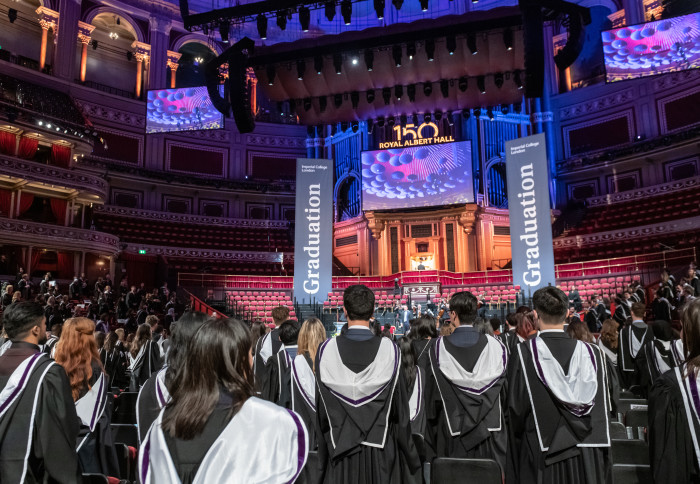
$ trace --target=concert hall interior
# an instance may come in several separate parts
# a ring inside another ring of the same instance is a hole
[[[178,463],[139,465],[136,454],[145,438],[156,448],[173,446],[177,417],[161,413],[163,433],[136,426],[136,391],[175,382],[150,364],[162,367],[169,339],[180,345],[170,326],[183,317],[207,328],[217,321],[239,339],[235,319],[254,332],[255,394],[263,397],[271,382],[258,376],[262,352],[297,346],[295,342],[263,347],[266,336],[279,330],[281,315],[300,324],[316,318],[329,339],[318,349],[336,359],[334,343],[352,325],[350,293],[363,284],[373,293],[372,323],[400,347],[418,319],[433,317],[439,334],[449,335],[464,317],[449,307],[467,291],[476,298],[476,316],[502,336],[517,313],[537,314],[537,292],[559,288],[569,297],[567,324],[584,322],[597,349],[606,320],[615,321],[615,335],[638,323],[633,303],[647,303],[645,321],[667,320],[676,342],[695,312],[686,310],[700,293],[697,264],[700,241],[700,2],[693,0],[0,0],[0,271],[2,311],[27,300],[41,304],[45,315],[49,357],[60,333],[87,317],[107,341],[98,343],[105,371],[114,367],[111,334],[126,346],[123,381],[108,372],[109,411],[116,419],[79,436],[113,441],[119,465],[97,464],[78,450],[79,472],[86,482],[137,482],[194,482],[196,467],[184,478]],[[422,466],[423,471],[372,469],[364,480],[353,480],[322,459],[379,467],[377,428],[347,430],[366,433],[357,462],[335,456],[337,441],[316,455],[313,445],[326,445],[320,428],[310,437],[301,467],[272,477],[254,470],[225,482],[294,482],[410,482],[459,483],[457,467]],[[647,422],[627,426],[623,415],[654,399],[653,380],[644,386],[620,369],[620,399],[614,412],[602,412],[625,429],[614,438],[607,482],[660,482],[662,466]],[[416,445],[423,464],[445,457],[492,458],[483,453],[442,453],[431,441],[456,435],[450,426]],[[615,438],[641,442],[645,459],[616,461]],[[17,341],[6,328],[0,337],[0,388],[11,388],[1,355]],[[522,469],[516,481],[500,459],[493,456],[498,481],[530,482]],[[6,451],[4,410],[13,400],[0,393],[0,454]],[[93,395],[94,380],[78,396],[75,377],[68,375],[76,404]],[[700,451],[691,452],[689,479],[700,479]],[[337,397],[335,387],[318,384],[315,401]],[[298,421],[280,414],[280,426],[296,436]],[[321,360],[315,345],[307,366],[312,379]],[[191,424],[207,437],[212,422]],[[502,345],[514,359],[519,351],[505,339]],[[452,384],[448,377],[436,377],[436,387]],[[593,430],[585,442],[598,452]],[[142,329],[147,322],[149,344],[144,347]],[[307,463],[319,461],[320,478]],[[246,466],[231,453],[228,464]],[[590,474],[579,482],[603,482]],[[186,376],[183,349],[178,363]],[[431,359],[423,360],[430,380]]]

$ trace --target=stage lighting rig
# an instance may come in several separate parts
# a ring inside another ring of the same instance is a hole
[[[446,37],[446,47],[449,54],[450,55],[454,55],[454,53],[456,49],[456,37],[454,36],[450,36]]]
[[[499,72],[494,74],[494,82],[497,88],[499,88],[499,89],[503,86],[504,82],[504,74]]]
[[[219,24],[219,30],[221,38],[222,43],[229,43],[229,38],[230,22],[227,18],[226,20],[221,20]]]
[[[334,18],[336,13],[336,8],[335,1],[329,1],[325,3],[324,7],[325,15],[328,21],[333,21]]]
[[[413,42],[411,42],[407,44],[406,49],[406,54],[409,60],[413,60],[416,54],[416,44]]]
[[[397,11],[401,9],[403,4],[404,0],[392,0],[392,4],[393,4]]]
[[[401,67],[402,59],[402,49],[401,45],[394,45],[392,48],[392,55],[396,67]]]
[[[268,80],[268,85],[272,86],[274,84],[274,80],[276,72],[274,65],[268,65],[266,68],[266,72]]]
[[[309,8],[305,6],[300,6],[298,12],[300,25],[303,32],[308,32],[310,24],[310,12]]]
[[[467,46],[470,51],[472,55],[476,55],[478,52],[476,36],[475,34],[468,34],[467,37]]]
[[[306,67],[306,63],[302,58],[301,60],[297,60],[296,64],[298,80],[303,80],[304,75]]]
[[[261,39],[266,41],[267,37],[268,18],[263,14],[259,14],[256,20],[258,33]]]
[[[382,89],[382,97],[385,105],[389,105],[391,101],[391,88],[387,87],[386,87]]]
[[[468,78],[465,76],[463,76],[459,78],[458,83],[458,87],[461,92],[465,92],[468,88]]]
[[[473,109],[473,113],[475,117],[478,120],[480,118],[481,114],[481,108],[478,107]]]
[[[281,10],[277,12],[277,25],[280,29],[284,31],[286,29],[287,21],[287,11],[285,10]]]
[[[435,43],[433,39],[429,39],[425,41],[425,50],[428,62],[429,61],[433,61],[434,59],[435,47]]]
[[[368,73],[369,71],[370,73],[373,69],[374,58],[374,54],[373,50],[369,49],[366,49],[364,53],[364,58]]]
[[[421,9],[424,13],[425,12],[428,10],[429,6],[429,0],[420,0]]]
[[[378,21],[384,19],[385,0],[374,0],[374,7],[377,17]]]
[[[423,85],[423,90],[424,94],[426,97],[430,97],[432,93],[432,83],[430,82],[424,82]]]
[[[375,98],[375,91],[371,89],[366,92],[366,99],[368,104],[372,104],[374,102]]]
[[[403,86],[401,85],[396,85],[394,89],[394,94],[397,100],[400,101],[403,95]]]
[[[323,61],[323,57],[319,55],[318,55],[314,57],[314,68],[318,75],[321,75],[323,70],[323,66],[324,62]]]
[[[414,84],[409,84],[407,87],[407,93],[409,100],[411,103],[415,102],[416,90],[416,85]]]
[[[333,62],[335,69],[337,75],[340,75],[342,72],[342,55],[339,53],[335,53],[333,56]]]
[[[481,94],[485,94],[486,93],[485,80],[485,76],[482,75],[477,77],[477,86]]]
[[[350,25],[352,16],[352,0],[342,0],[341,5],[341,14],[343,18],[345,25]]]
[[[353,109],[357,109],[359,104],[359,93],[358,91],[354,91],[350,93],[351,104],[352,104]]]
[[[448,98],[449,96],[449,81],[445,79],[444,79],[440,81],[440,88],[443,98]]]
[[[322,96],[320,97],[319,98],[319,104],[320,112],[323,113],[326,111],[327,105],[327,100],[326,96]]]
[[[521,72],[520,70],[516,70],[513,74],[513,78],[517,88],[522,90],[523,85],[521,76]]]
[[[507,51],[511,51],[513,48],[513,34],[512,30],[508,28],[503,31],[503,40],[505,47]]]

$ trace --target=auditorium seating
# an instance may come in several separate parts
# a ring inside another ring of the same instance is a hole
[[[260,320],[267,323],[272,323],[271,311],[274,307],[281,306],[290,308],[290,318],[296,318],[296,314],[293,309],[293,304],[291,296],[288,292],[278,291],[231,291],[226,293],[227,308],[230,313],[234,313],[247,319]]]

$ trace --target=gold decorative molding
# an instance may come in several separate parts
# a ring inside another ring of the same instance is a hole
[[[374,239],[379,240],[386,226],[386,222],[376,217],[376,214],[373,212],[366,212],[365,216],[367,219],[367,225],[371,232]]]

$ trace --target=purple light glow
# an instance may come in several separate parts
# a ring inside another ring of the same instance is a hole
[[[206,87],[167,89],[148,92],[147,101],[147,114],[146,133],[157,133],[179,131],[217,129],[223,128],[223,116],[211,103]]]

